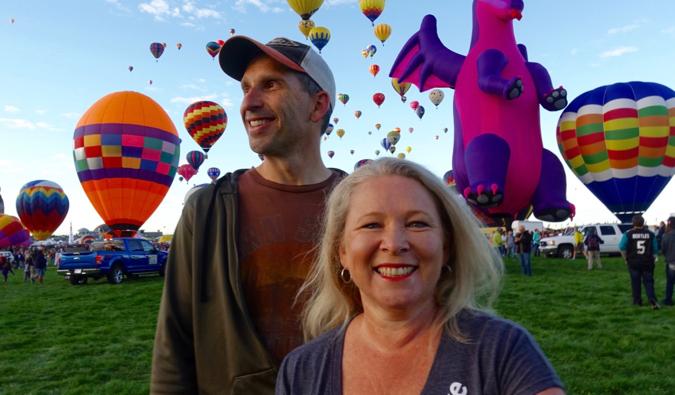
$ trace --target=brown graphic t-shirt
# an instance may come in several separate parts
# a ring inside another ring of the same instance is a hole
[[[325,201],[340,176],[336,171],[325,181],[318,184],[297,186],[278,184],[265,179],[253,168],[238,177],[239,194],[238,251],[241,269],[241,278],[245,299],[255,327],[263,342],[279,364],[290,351],[304,343],[299,316],[302,305],[292,308],[299,287],[303,284],[315,255],[309,253],[318,241],[321,217],[325,206]]]

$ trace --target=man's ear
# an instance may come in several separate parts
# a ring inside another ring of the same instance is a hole
[[[323,91],[318,93],[314,96],[315,102],[310,118],[314,122],[320,122],[323,118],[329,109],[331,104],[330,103],[330,99],[329,94],[325,91]]]

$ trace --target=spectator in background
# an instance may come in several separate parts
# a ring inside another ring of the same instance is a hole
[[[574,227],[574,231],[573,233],[575,241],[575,247],[574,251],[573,256],[570,260],[575,260],[578,252],[582,253],[583,254],[585,258],[587,258],[586,253],[584,247],[584,238],[583,233],[579,232],[578,227]]]
[[[37,278],[42,285],[47,262],[44,253],[44,247],[39,247],[35,255],[34,261],[35,275],[33,278]]]
[[[600,244],[604,244],[604,241],[597,235],[596,230],[593,226],[589,230],[588,236],[585,238],[584,243],[587,248],[588,270],[592,270],[593,266],[593,261],[597,259],[597,265],[598,269],[602,269],[602,266],[599,253],[600,251]]]
[[[7,281],[8,273],[12,272],[12,275],[16,275],[15,274],[12,269],[12,264],[6,259],[0,256],[0,265],[2,269],[3,281],[3,285],[7,285]]]
[[[519,228],[519,233],[515,237],[515,242],[517,245],[522,270],[522,274],[526,276],[532,276],[531,263],[531,255],[530,257],[532,242],[532,236],[529,232],[525,230],[525,228],[522,224]]]
[[[540,255],[539,246],[540,248],[541,234],[539,230],[540,229],[535,229],[535,230],[532,236],[533,236],[532,243],[533,241],[532,248],[532,249],[534,257],[539,257]]]
[[[503,256],[503,246],[504,242],[502,236],[502,230],[503,229],[499,228],[493,233],[492,240],[492,245],[496,252],[499,256]]]
[[[660,308],[655,295],[653,274],[655,265],[655,260],[658,256],[658,248],[655,235],[649,230],[644,228],[644,218],[640,215],[635,215],[632,219],[633,228],[624,234],[619,244],[619,248],[622,255],[628,268],[631,280],[631,287],[633,299],[633,305],[637,305],[642,306],[641,289],[641,280],[644,285],[646,293],[652,309],[657,310]]]
[[[669,306],[673,306],[673,288],[675,284],[675,231],[672,230],[675,228],[675,216],[668,218],[666,227],[661,240],[662,251],[665,257],[666,281],[665,299],[662,300],[662,304]]]
[[[657,230],[655,231],[657,243],[659,249],[662,249],[662,238],[665,233],[666,229],[666,225],[662,220]]]
[[[33,258],[30,252],[30,250],[26,250],[25,253],[25,257],[24,274],[23,281],[26,282],[30,279],[31,282],[34,282],[34,263]]]
[[[505,256],[510,259],[515,259],[516,257],[516,250],[515,239],[513,235],[512,231],[508,231],[504,241],[505,242],[506,250]]]

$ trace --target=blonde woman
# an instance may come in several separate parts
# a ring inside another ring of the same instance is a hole
[[[532,337],[520,326],[480,311],[481,307],[489,306],[496,295],[502,270],[502,262],[485,239],[472,216],[458,203],[441,180],[425,169],[409,161],[387,158],[362,167],[341,182],[330,196],[317,261],[300,294],[308,299],[303,315],[304,330],[308,343],[290,353],[281,366],[276,388],[277,394],[440,394],[444,395],[493,394],[564,394],[562,383]]]

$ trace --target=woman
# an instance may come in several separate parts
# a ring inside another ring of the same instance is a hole
[[[360,168],[338,185],[328,200],[323,236],[316,262],[300,294],[309,296],[302,320],[306,337],[314,340],[290,353],[282,364],[277,382],[277,393],[282,394],[479,394],[564,394],[561,382],[531,336],[520,326],[476,310],[482,305],[489,305],[496,295],[503,264],[482,234],[475,219],[463,208],[440,180],[427,170],[409,161],[386,158]]]
[[[585,237],[584,243],[587,249],[588,270],[592,270],[594,260],[597,261],[597,268],[602,270],[602,266],[600,256],[600,244],[604,244],[604,240],[602,240],[596,232],[596,228],[591,227],[586,238]]]
[[[669,306],[673,306],[673,288],[675,284],[675,233],[672,228],[675,228],[675,217],[670,217],[667,222],[667,225],[661,241],[662,243],[662,252],[663,252],[666,264],[666,294],[664,300],[662,300],[662,304]]]

